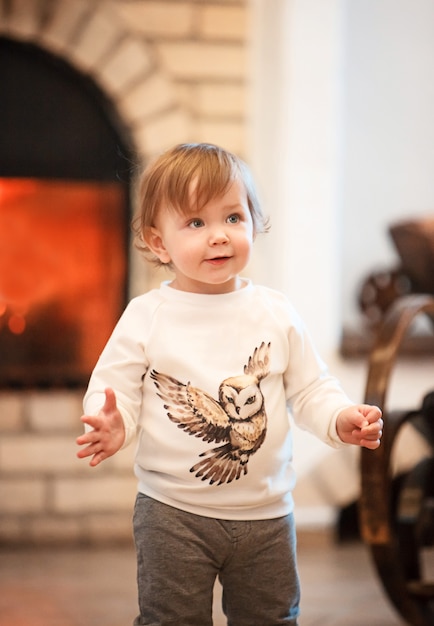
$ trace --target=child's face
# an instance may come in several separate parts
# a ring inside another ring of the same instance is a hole
[[[236,179],[222,196],[212,199],[199,211],[193,209],[186,215],[172,209],[161,209],[158,216],[155,227],[147,238],[148,244],[163,263],[171,263],[175,276],[172,286],[181,290],[198,293],[225,293],[239,289],[239,274],[246,266],[250,258],[254,237],[254,230],[244,185]]]

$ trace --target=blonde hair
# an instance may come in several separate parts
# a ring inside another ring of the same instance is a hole
[[[148,258],[158,265],[162,265],[161,261],[153,255],[146,243],[144,235],[148,229],[154,226],[159,210],[163,207],[186,213],[192,209],[191,185],[194,180],[195,187],[194,202],[198,211],[211,200],[225,193],[234,180],[238,179],[243,183],[246,191],[248,204],[253,223],[254,233],[268,232],[268,221],[264,216],[261,209],[250,170],[242,160],[233,154],[213,144],[201,143],[187,143],[178,145],[162,154],[144,170],[139,186],[139,213],[133,223],[133,227],[136,237],[136,245]]]

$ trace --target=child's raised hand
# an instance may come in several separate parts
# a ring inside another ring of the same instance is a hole
[[[105,389],[105,402],[99,413],[95,416],[82,415],[81,421],[89,426],[93,429],[76,438],[77,445],[87,447],[81,448],[77,454],[78,458],[92,457],[89,464],[94,467],[102,461],[116,453],[123,445],[125,438],[125,429],[122,417],[117,407],[115,392],[110,388]]]
[[[336,426],[337,432],[341,440],[346,443],[362,446],[373,450],[379,447],[383,431],[382,411],[378,407],[364,404],[350,407],[340,412],[337,419]]]

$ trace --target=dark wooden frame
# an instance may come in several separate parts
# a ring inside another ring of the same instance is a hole
[[[369,548],[378,574],[389,599],[402,617],[412,626],[429,626],[434,624],[434,582],[424,580],[419,555],[422,546],[416,529],[425,499],[433,499],[434,483],[434,458],[426,459],[415,467],[405,478],[398,496],[394,491],[393,478],[391,468],[391,455],[398,434],[403,425],[414,418],[418,411],[388,411],[386,404],[386,396],[391,374],[403,340],[413,319],[423,313],[434,314],[434,296],[420,294],[405,296],[395,302],[385,316],[369,359],[365,399],[367,403],[382,407],[385,425],[382,445],[376,451],[362,450],[361,461],[361,478],[360,521],[362,537]]]

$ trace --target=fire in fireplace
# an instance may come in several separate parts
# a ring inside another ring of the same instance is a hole
[[[7,385],[81,384],[85,381],[123,306],[125,294],[119,287],[125,284],[126,262],[124,251],[124,227],[125,188],[117,183],[87,183],[30,179],[0,179],[0,380]]]
[[[92,82],[63,61],[33,45],[0,38],[0,80],[2,87],[0,110],[0,285],[0,387],[67,387],[85,384],[97,357],[125,304],[127,287],[130,209],[131,154],[129,138],[112,103]]]

